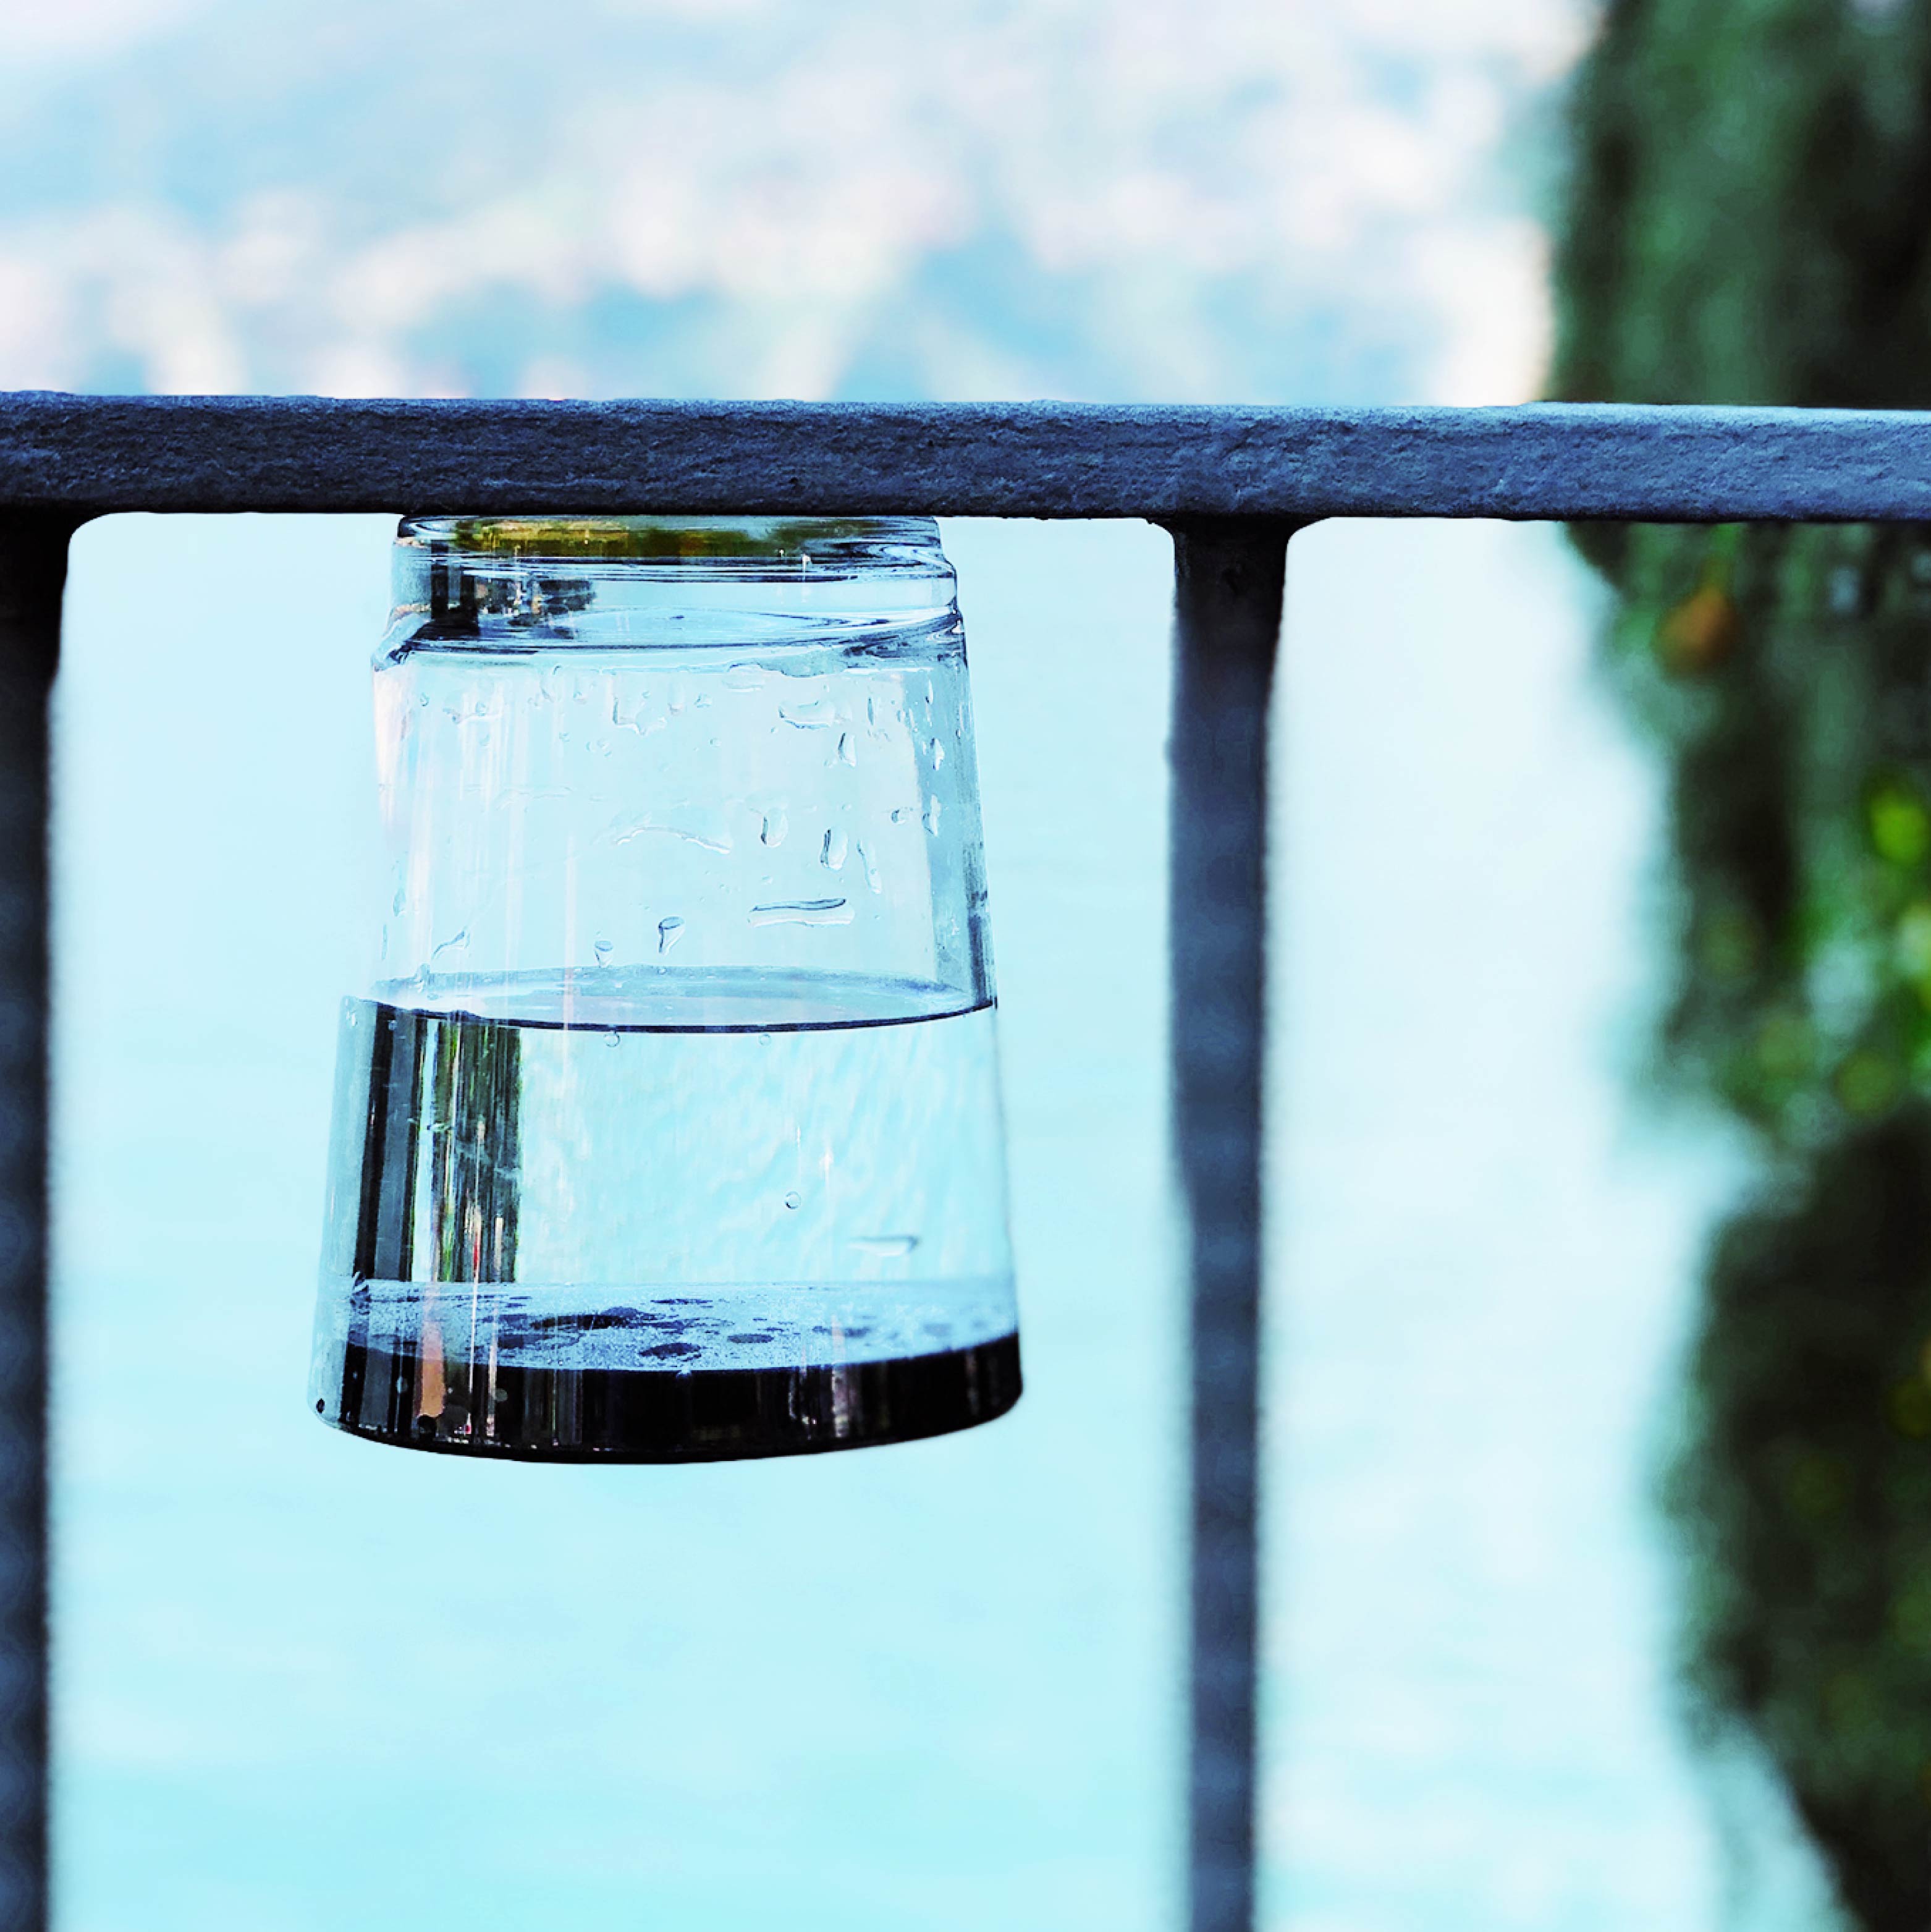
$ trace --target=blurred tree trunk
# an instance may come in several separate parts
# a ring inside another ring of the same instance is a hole
[[[1762,1744],[1826,1858],[1846,1909],[1871,1932],[1923,1932],[1931,1922],[1931,529],[1693,530],[1594,526],[1573,534],[1620,594],[1607,655],[1618,687],[1669,758],[1677,908],[1675,992],[1658,1042],[1663,1070],[1748,1124],[1763,1153],[1762,1198],[1721,1230],[1711,1250],[1671,1501],[1687,1556],[1684,1659],[1698,1725],[1713,1740],[1741,1730]],[[1573,98],[1572,166],[1559,239],[1557,394],[1570,399],[1931,406],[1931,0],[1613,0]]]

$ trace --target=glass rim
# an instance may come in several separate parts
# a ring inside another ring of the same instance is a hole
[[[486,569],[551,561],[581,566],[740,568],[749,563],[809,572],[820,559],[830,565],[911,561],[907,553],[928,554],[931,562],[942,565],[943,553],[936,522],[922,517],[852,518],[588,514],[565,512],[486,516],[440,514],[406,515],[399,521],[395,544],[452,560],[475,560]]]

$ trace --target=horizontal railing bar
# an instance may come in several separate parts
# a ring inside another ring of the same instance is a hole
[[[570,511],[978,515],[1028,518],[1356,517],[1931,521],[1931,413],[1549,404],[1498,409],[1120,406],[1059,404],[923,405],[84,396],[28,392],[0,396],[0,508],[72,511]]]

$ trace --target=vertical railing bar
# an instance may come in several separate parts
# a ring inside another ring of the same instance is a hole
[[[43,1932],[48,1920],[47,1316],[49,694],[57,662],[68,541],[79,518],[63,512],[0,512],[0,1932]]]
[[[1258,1561],[1258,1398],[1268,704],[1280,628],[1286,544],[1296,525],[1280,520],[1218,518],[1173,523],[1176,562],[1176,671],[1171,741],[1170,954],[1174,1127],[1177,1166],[1189,1223],[1192,1346],[1189,1838],[1189,1900],[1191,1932],[1249,1932],[1254,1922]]]

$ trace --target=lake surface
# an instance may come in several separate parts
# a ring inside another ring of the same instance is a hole
[[[956,1438],[825,1460],[673,1469],[485,1468],[365,1446],[323,1430],[304,1407],[337,1010],[362,965],[357,861],[373,799],[367,668],[386,601],[386,520],[123,518],[78,539],[58,713],[58,1820],[60,1921],[69,1932],[413,1926],[460,1914],[508,1932],[574,1923],[751,1929],[1169,1928],[1181,1904],[1183,1314],[1164,1128],[1167,543],[1140,526],[947,525],[974,667],[1027,1392],[1013,1416]],[[1268,1381],[1267,1918],[1293,1928],[1711,1927],[1735,1888],[1670,1711],[1667,1563],[1647,1496],[1701,1228],[1731,1178],[1721,1154],[1627,1097],[1645,1014],[1659,786],[1588,677],[1591,593],[1549,531],[1369,524],[1297,538],[1280,717]],[[1816,1877],[1761,1796],[1745,1797],[1758,1858],[1752,1923],[1808,1923]]]

